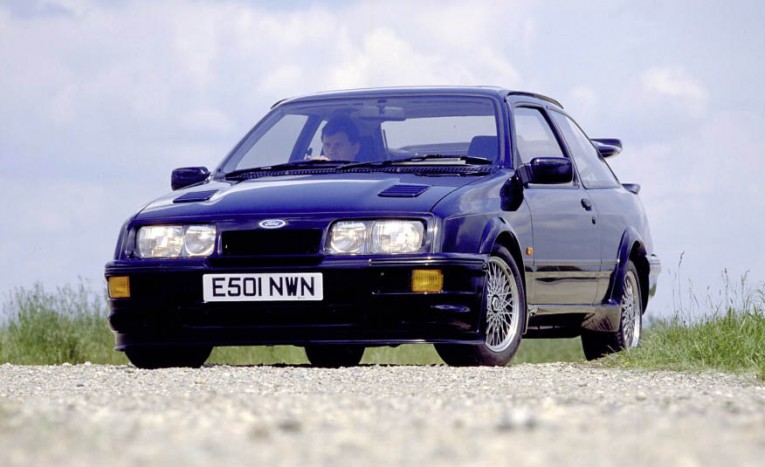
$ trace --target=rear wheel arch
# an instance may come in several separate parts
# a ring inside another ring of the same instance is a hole
[[[637,270],[640,289],[642,312],[645,312],[647,303],[649,286],[648,285],[650,268],[644,243],[638,233],[633,229],[629,228],[623,234],[619,249],[618,260],[617,266],[612,278],[608,296],[612,301],[617,302],[621,299],[623,283],[626,272],[627,264],[631,261]]]
[[[641,300],[639,273],[636,266],[631,260],[627,260],[624,267],[625,273],[621,279],[623,286],[619,288],[621,296],[619,300],[619,314],[618,329],[612,331],[608,330],[582,330],[581,339],[584,353],[587,360],[594,360],[610,354],[639,346],[642,330],[642,318],[644,307]]]
[[[638,273],[638,279],[640,287],[641,297],[642,313],[645,313],[647,306],[649,291],[649,278],[650,266],[647,257],[647,252],[644,246],[641,242],[637,241],[633,244],[628,260],[632,261],[636,268]]]

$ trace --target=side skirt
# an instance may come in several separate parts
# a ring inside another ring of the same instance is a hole
[[[542,305],[530,307],[528,313],[529,319],[526,333],[523,338],[562,338],[575,337],[581,335],[582,330],[606,332],[616,332],[619,328],[621,308],[617,303],[593,306],[549,305]]]

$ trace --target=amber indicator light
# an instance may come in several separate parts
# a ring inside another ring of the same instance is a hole
[[[130,285],[129,276],[114,276],[108,278],[108,290],[110,298],[130,298]]]
[[[443,271],[436,269],[432,269],[422,270],[418,269],[412,271],[412,292],[425,292],[430,293],[441,292],[443,289]]]

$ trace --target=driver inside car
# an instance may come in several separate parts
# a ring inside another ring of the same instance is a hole
[[[350,117],[344,116],[339,116],[329,119],[323,128],[321,137],[322,143],[322,154],[315,156],[306,156],[306,160],[321,160],[354,161],[359,152],[360,148],[360,138],[359,129]]]

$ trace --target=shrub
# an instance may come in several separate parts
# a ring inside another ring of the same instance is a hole
[[[0,328],[0,361],[21,364],[50,364],[95,362],[102,363],[126,362],[122,355],[113,351],[113,337],[106,322],[107,310],[104,295],[91,292],[81,281],[78,286],[59,287],[53,292],[46,291],[41,284],[35,284],[31,289],[19,288],[15,289],[3,307],[4,323]]]

